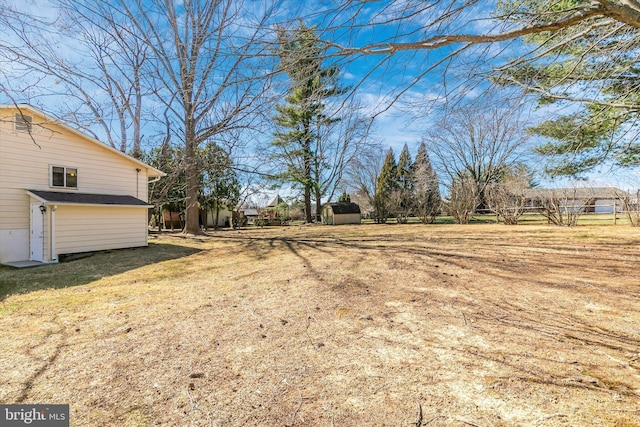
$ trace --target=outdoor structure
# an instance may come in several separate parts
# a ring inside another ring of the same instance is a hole
[[[56,262],[61,255],[111,249],[147,246],[148,228],[148,182],[166,175],[160,171],[48,116],[44,113],[28,105],[0,105],[0,263],[41,262]]]
[[[200,209],[200,220],[201,224],[205,229],[212,228],[216,228],[216,215],[217,217],[217,228],[228,227],[231,225],[233,214],[231,210],[226,207],[222,207],[216,214],[216,209]]]
[[[240,223],[243,225],[253,225],[255,222],[259,217],[259,213],[257,209],[255,208],[245,208],[240,210],[241,215],[240,216]]]
[[[279,213],[277,209],[278,206],[287,206],[286,202],[277,194],[276,197],[264,208],[260,214],[259,222],[263,225],[281,225],[283,221],[288,220],[285,218],[281,218]]]
[[[621,200],[626,197],[636,197],[627,192],[614,187],[595,187],[593,188],[567,188],[545,189],[529,189],[525,190],[526,204],[527,207],[535,208],[540,205],[541,200],[552,198],[558,200],[561,208],[574,210],[586,213],[618,213],[622,211],[622,205]]]
[[[348,202],[340,202],[336,203],[327,203],[322,206],[321,215],[323,225],[324,224],[330,225],[353,224],[359,224],[361,221],[361,213],[360,208],[357,204]]]

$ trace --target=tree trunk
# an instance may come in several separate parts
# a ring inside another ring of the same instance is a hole
[[[308,185],[305,185],[304,195],[305,213],[305,221],[306,223],[310,223],[312,222],[311,209],[311,193],[310,189]]]
[[[303,123],[304,133],[302,145],[303,144],[304,179],[305,181],[304,185],[305,189],[305,223],[312,223],[311,202],[312,173],[312,169],[311,134],[310,125],[308,120],[304,120]]]
[[[199,222],[198,191],[196,143],[195,138],[195,130],[192,121],[187,120],[185,124],[185,135],[186,189],[185,226],[183,230],[183,234],[203,234]]]
[[[316,184],[315,189],[316,210],[315,219],[315,221],[319,223],[321,220],[321,194],[320,190]]]

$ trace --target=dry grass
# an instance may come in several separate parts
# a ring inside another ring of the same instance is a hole
[[[626,227],[582,227],[567,229],[542,226],[367,225],[347,227],[295,227],[222,232],[211,238],[193,239],[165,236],[153,240],[149,248],[113,252],[59,265],[27,270],[0,270],[0,402],[71,403],[72,425],[279,426],[513,426],[640,425],[640,276],[640,230]]]

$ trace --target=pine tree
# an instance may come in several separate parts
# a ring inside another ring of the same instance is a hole
[[[338,199],[338,202],[341,203],[350,203],[351,201],[350,195],[345,191]]]
[[[433,170],[424,141],[420,145],[417,152],[413,168],[414,196],[414,204],[416,213],[423,224],[433,223],[440,209],[442,203],[437,176]]]
[[[397,189],[397,167],[394,154],[392,148],[389,148],[380,173],[378,177],[376,188],[376,193],[374,197],[374,218],[377,223],[386,223],[387,220],[390,214],[391,198],[393,194]]]
[[[274,139],[270,144],[274,148],[273,159],[282,164],[283,170],[278,176],[279,181],[296,183],[303,188],[306,222],[312,222],[311,209],[312,193],[315,197],[317,206],[320,206],[321,191],[320,177],[323,161],[318,155],[318,144],[321,144],[319,131],[320,127],[330,125],[338,120],[329,118],[324,114],[325,103],[329,98],[342,94],[345,90],[338,85],[338,69],[334,67],[323,67],[324,56],[320,41],[313,27],[301,25],[291,33],[281,28],[278,35],[280,65],[279,69],[289,77],[290,81],[289,93],[285,98],[286,103],[276,105],[277,114],[274,119],[278,129],[274,134]]]
[[[414,192],[413,171],[414,168],[407,144],[405,143],[398,160],[396,172],[397,188],[391,198],[396,218],[399,223],[406,223],[413,207]]]

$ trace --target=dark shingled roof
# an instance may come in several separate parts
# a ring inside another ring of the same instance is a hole
[[[354,203],[346,202],[339,202],[337,203],[328,203],[332,208],[334,214],[352,214],[356,213],[361,214],[360,206]]]
[[[89,193],[62,192],[52,191],[29,190],[27,191],[48,203],[73,204],[108,205],[133,206],[152,206],[145,202],[132,196],[124,195],[93,194]]]

